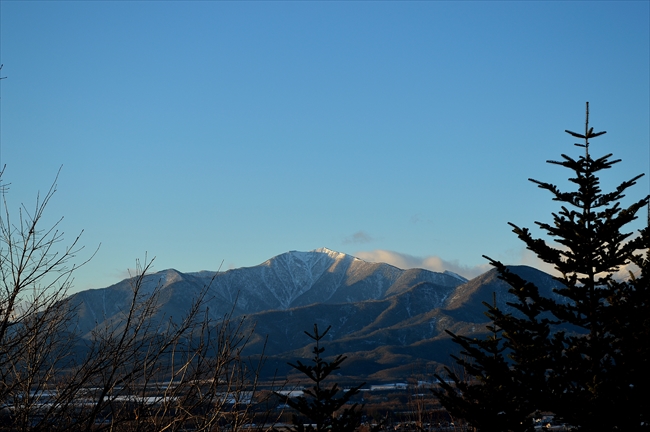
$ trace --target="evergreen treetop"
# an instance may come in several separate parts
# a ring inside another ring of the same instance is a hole
[[[318,327],[315,323],[313,333],[303,332],[314,341],[312,364],[304,364],[299,360],[288,364],[302,373],[313,383],[312,387],[304,389],[304,396],[299,396],[294,399],[287,398],[286,403],[301,415],[292,415],[292,432],[321,432],[326,431],[335,432],[353,432],[360,426],[362,413],[357,403],[347,406],[353,396],[359,393],[363,384],[342,392],[337,383],[327,386],[327,381],[332,372],[337,371],[345,360],[347,356],[339,355],[332,361],[328,362],[321,356],[326,349],[319,344],[331,328],[330,325],[324,332],[319,333]]]
[[[598,175],[621,161],[611,159],[612,153],[594,159],[590,152],[590,139],[603,135],[589,126],[589,107],[587,103],[585,133],[565,132],[583,140],[584,155],[575,158],[562,154],[562,161],[547,161],[572,171],[569,181],[577,187],[572,191],[563,191],[554,184],[529,179],[541,188],[551,192],[554,201],[561,203],[560,211],[552,214],[552,223],[535,222],[557,245],[532,236],[530,230],[510,223],[514,232],[540,259],[554,267],[558,284],[553,298],[542,296],[535,285],[524,280],[499,262],[488,258],[508,285],[515,300],[507,303],[516,311],[509,314],[489,304],[486,314],[501,333],[498,343],[506,355],[501,362],[488,362],[492,342],[451,335],[462,348],[465,357],[457,361],[470,377],[466,384],[453,386],[443,384],[438,394],[449,411],[462,415],[479,430],[532,430],[531,418],[538,412],[553,412],[556,418],[577,430],[646,430],[650,425],[641,388],[648,389],[649,363],[648,353],[650,304],[648,257],[650,237],[647,227],[634,235],[624,229],[648,203],[648,195],[625,208],[620,204],[625,193],[643,174],[623,182],[612,191],[602,192]],[[521,426],[485,422],[475,413],[488,403],[495,413],[502,412]],[[615,273],[634,264],[640,270],[625,281],[616,280]],[[490,398],[496,390],[505,395],[499,403]],[[457,374],[447,370],[453,381],[461,381]],[[494,376],[505,377],[494,380],[486,379]]]

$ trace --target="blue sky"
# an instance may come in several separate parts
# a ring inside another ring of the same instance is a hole
[[[558,205],[526,179],[530,177],[565,185],[568,173],[544,162],[565,153],[577,157],[580,151],[564,131],[584,129],[585,102],[590,101],[592,126],[609,133],[593,141],[592,154],[612,153],[623,161],[603,178],[606,187],[650,170],[650,2],[586,2],[31,2],[1,1],[0,60],[2,64],[0,164],[6,165],[4,181],[12,184],[7,198],[12,211],[22,203],[32,207],[38,191],[45,192],[62,166],[57,192],[48,210],[48,222],[63,216],[62,228],[70,240],[83,229],[81,260],[101,244],[96,257],[76,274],[76,289],[103,287],[121,280],[139,257],[156,257],[155,270],[174,268],[184,272],[256,265],[282,252],[325,247],[369,260],[384,260],[397,265],[449,269],[470,277],[488,268],[482,254],[513,264],[533,262],[506,222],[532,227],[535,220],[548,221]],[[627,196],[628,203],[649,193],[647,176]]]

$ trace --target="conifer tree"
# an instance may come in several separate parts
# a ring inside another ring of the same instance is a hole
[[[553,184],[530,179],[541,188],[549,191],[561,205],[560,211],[552,214],[553,223],[535,222],[557,245],[533,236],[529,230],[510,223],[514,232],[540,259],[554,267],[558,284],[553,297],[543,297],[535,285],[524,280],[497,261],[490,260],[516,299],[509,303],[517,312],[506,313],[493,306],[486,312],[494,326],[501,329],[502,343],[509,362],[507,379],[499,379],[507,399],[501,403],[515,414],[545,411],[554,413],[557,419],[581,431],[647,430],[649,426],[646,406],[650,360],[648,353],[650,304],[648,250],[650,243],[648,228],[643,229],[635,237],[624,229],[648,203],[648,196],[624,208],[620,207],[624,194],[643,174],[623,182],[611,192],[602,192],[598,175],[621,160],[611,160],[611,153],[594,159],[590,152],[590,139],[605,134],[589,128],[589,107],[588,103],[584,134],[565,131],[583,141],[584,155],[576,159],[563,154],[563,161],[547,161],[573,171],[569,179],[577,189],[566,193]],[[481,377],[504,373],[485,360],[490,352],[486,342],[455,336],[455,340],[463,347],[474,346],[479,352],[465,350],[468,357],[462,364],[478,385],[486,381]],[[446,389],[441,398],[451,412],[460,413],[470,395],[459,386]],[[466,416],[469,422],[481,430],[517,430],[503,425],[492,429],[478,421],[474,412]],[[625,280],[615,280],[616,272],[634,263],[640,269]],[[494,403],[489,394],[496,384],[491,384],[473,404]]]
[[[312,351],[314,355],[312,360],[313,364],[304,364],[298,360],[296,364],[288,363],[294,368],[304,374],[313,382],[313,386],[303,391],[306,396],[300,396],[294,399],[287,399],[287,404],[306,418],[306,422],[297,415],[293,415],[292,421],[293,425],[291,430],[295,432],[321,432],[325,431],[352,432],[358,428],[361,422],[362,412],[356,403],[348,407],[344,407],[354,395],[358,394],[362,385],[352,388],[338,396],[337,395],[341,390],[335,382],[328,387],[326,382],[331,373],[339,369],[346,357],[339,354],[333,361],[328,362],[320,356],[326,349],[320,346],[320,342],[330,330],[330,325],[323,333],[319,333],[318,327],[315,323],[313,335],[306,331],[304,333],[316,342]]]
[[[433,375],[438,379],[440,388],[433,390],[443,405],[448,408],[453,416],[466,419],[471,426],[482,431],[528,431],[532,424],[529,414],[530,409],[513,388],[514,372],[504,354],[505,346],[501,329],[493,321],[487,328],[490,335],[485,339],[473,339],[446,331],[456,343],[462,347],[461,356],[451,355],[464,372],[460,375],[445,366],[445,370],[452,381],[446,381],[438,374]],[[496,310],[496,297],[491,305],[484,303],[488,310],[487,314],[491,317],[491,313]]]

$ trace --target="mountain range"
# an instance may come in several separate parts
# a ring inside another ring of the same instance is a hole
[[[186,314],[195,299],[203,293],[203,307],[212,319],[219,320],[231,312],[233,317],[243,317],[252,334],[245,353],[255,355],[265,351],[265,373],[284,375],[290,372],[287,362],[311,357],[312,340],[303,333],[317,324],[321,330],[331,326],[324,345],[327,355],[347,355],[341,373],[351,378],[383,382],[406,379],[416,375],[429,374],[450,363],[450,355],[459,351],[445,331],[479,336],[485,332],[486,319],[484,302],[492,303],[494,297],[500,308],[508,310],[507,302],[512,299],[506,284],[491,270],[471,280],[450,272],[439,273],[423,269],[401,269],[385,263],[372,263],[325,248],[307,252],[291,251],[272,258],[259,265],[220,272],[205,271],[185,274],[172,269],[146,275],[140,294],[148,296],[158,287],[158,314],[161,318],[178,319]],[[109,287],[79,292],[71,297],[77,311],[76,331],[87,338],[96,327],[119,321],[130,300],[133,280],[127,279]],[[548,274],[527,266],[512,266],[511,270],[538,286],[544,295],[552,296],[557,282]]]

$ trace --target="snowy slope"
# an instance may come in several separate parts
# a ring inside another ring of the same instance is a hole
[[[344,254],[325,248],[321,248],[308,252],[292,251],[276,256],[257,266],[231,270],[217,275],[212,285],[213,292],[232,302],[237,302],[237,306],[248,313],[266,310],[285,310],[295,307],[318,303],[344,303],[378,299],[398,294],[421,282],[429,282],[444,286],[455,287],[466,281],[456,275],[438,273],[420,269],[403,270],[384,263],[370,263],[349,255]],[[207,278],[213,274],[203,274]]]
[[[442,288],[441,296],[447,296],[447,291],[465,282],[458,275],[437,273],[421,269],[403,270],[384,263],[370,263],[354,257],[325,248],[321,248],[309,252],[291,251],[272,258],[257,266],[235,269],[218,273],[207,271],[185,274],[172,269],[162,271],[148,276],[142,292],[148,296],[156,286],[160,287],[160,313],[166,316],[181,317],[198,295],[208,286],[205,305],[216,319],[233,309],[237,315],[277,310],[281,311],[314,304],[332,304],[351,303],[384,299],[407,291],[419,283],[428,282]],[[94,326],[111,319],[119,319],[120,313],[127,307],[131,290],[131,280],[125,280],[108,288],[80,292],[73,296],[79,311],[77,329],[86,335]]]

